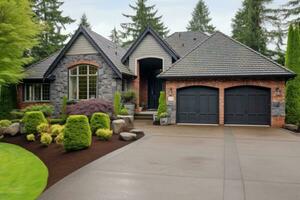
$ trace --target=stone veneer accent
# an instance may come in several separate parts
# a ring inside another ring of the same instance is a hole
[[[239,80],[172,80],[166,81],[166,95],[167,93],[169,111],[171,114],[171,121],[173,124],[176,123],[176,97],[177,89],[192,86],[205,86],[217,88],[219,89],[219,122],[222,126],[224,123],[224,92],[226,88],[238,86],[257,86],[269,88],[271,89],[271,127],[283,127],[285,122],[285,80],[253,80],[241,79]],[[280,92],[276,92],[277,89]]]
[[[99,67],[98,72],[98,86],[97,90],[98,94],[97,93],[98,97],[109,101],[113,101],[113,96],[115,92],[121,90],[122,81],[118,78],[116,73],[113,70],[104,60],[100,55],[96,54],[92,54],[88,55],[67,55],[61,60],[52,74],[55,75],[55,80],[50,85],[50,102],[54,105],[55,109],[55,115],[59,114],[62,104],[62,99],[64,96],[68,96],[69,91],[68,84],[69,81],[68,76],[68,69],[73,66],[80,64],[87,64],[94,65]]]

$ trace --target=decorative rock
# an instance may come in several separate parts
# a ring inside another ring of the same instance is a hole
[[[143,134],[144,134],[144,131],[137,129],[133,129],[129,132],[131,133],[138,134],[136,135]]]
[[[120,115],[116,116],[120,119],[123,119],[125,122],[126,127],[124,131],[128,131],[134,128],[134,117],[131,115]]]
[[[285,128],[292,131],[297,131],[298,130],[298,126],[293,124],[285,124]]]
[[[7,128],[5,129],[4,134],[8,134],[12,136],[14,136],[18,133],[20,132],[20,124],[18,123],[14,123],[12,124]]]
[[[115,134],[119,134],[125,130],[126,128],[126,124],[124,120],[122,119],[117,119],[119,120],[114,120],[112,123],[112,127],[114,135]]]
[[[137,135],[133,133],[123,132],[121,133],[120,134],[120,139],[121,139],[125,141],[131,141],[136,140],[137,136]]]

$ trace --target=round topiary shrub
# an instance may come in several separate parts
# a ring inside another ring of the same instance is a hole
[[[44,146],[49,146],[52,142],[53,139],[52,138],[50,134],[46,133],[42,133],[41,136],[40,141],[43,145]]]
[[[22,120],[22,121],[24,124],[25,131],[27,134],[31,134],[31,133],[35,134],[38,133],[37,126],[43,123],[47,123],[47,121],[42,112],[40,111],[33,111],[31,112],[26,112]]]
[[[108,114],[102,113],[95,113],[92,115],[91,122],[91,127],[92,133],[94,133],[99,129],[110,129],[110,118]]]
[[[63,140],[64,145],[64,149],[67,151],[71,151],[80,150],[86,148],[88,148],[91,144],[91,132],[89,124],[88,119],[86,116],[82,115],[73,115],[68,118],[65,126],[64,133],[64,142]]]

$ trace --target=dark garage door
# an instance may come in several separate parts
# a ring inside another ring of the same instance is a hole
[[[270,90],[266,88],[244,86],[242,87],[238,87],[232,88],[225,90],[225,124],[239,124],[260,125],[270,125],[270,101],[271,103],[270,94]]]
[[[219,104],[218,103],[218,89],[206,87],[188,87],[190,88],[179,89],[177,93],[177,123],[190,123],[213,124],[218,124],[219,119],[218,108]]]

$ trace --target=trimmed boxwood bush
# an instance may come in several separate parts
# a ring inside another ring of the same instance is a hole
[[[166,113],[167,111],[166,96],[165,92],[163,91],[161,91],[160,94],[159,100],[159,104],[157,114],[159,120],[160,118],[160,116],[162,113]]]
[[[96,134],[99,139],[100,140],[107,141],[112,137],[113,131],[108,129],[98,129],[96,132]]]
[[[38,133],[37,128],[37,126],[41,124],[42,123],[47,123],[47,121],[45,117],[41,111],[31,111],[33,112],[29,112],[25,113],[24,117],[23,117],[22,121],[24,124],[25,132],[28,134],[34,134]]]
[[[95,133],[97,129],[110,129],[110,119],[109,115],[108,115],[104,113],[94,113],[92,117],[90,122],[92,133]]]
[[[89,124],[88,119],[86,116],[82,115],[73,115],[68,118],[65,126],[64,133],[64,149],[67,151],[72,151],[79,150],[87,148],[91,145],[91,132]]]

